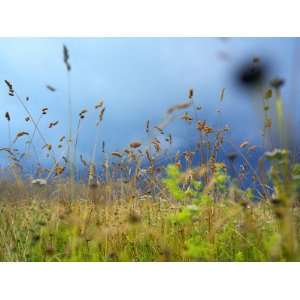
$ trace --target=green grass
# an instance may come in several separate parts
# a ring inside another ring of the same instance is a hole
[[[154,200],[148,197],[118,200],[108,203],[95,202],[90,200],[75,200],[71,202],[57,199],[53,200],[27,199],[16,201],[0,201],[0,261],[7,261],[197,261],[299,261],[299,252],[287,244],[288,239],[293,239],[292,247],[299,241],[299,207],[290,207],[288,221],[297,233],[292,233],[287,225],[282,226],[282,219],[278,217],[272,203],[265,201],[256,204],[249,202],[249,192],[243,202],[232,199],[232,187],[222,191],[222,197],[216,202],[211,197],[211,191],[225,187],[210,185],[210,191],[196,191],[192,197],[190,192],[183,197],[175,199],[170,195],[169,199]],[[179,173],[170,168],[167,186],[174,190],[178,189],[177,185],[170,183]],[[224,184],[224,178],[216,184]]]

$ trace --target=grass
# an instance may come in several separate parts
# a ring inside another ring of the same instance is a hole
[[[105,105],[103,100],[94,106],[98,116],[95,128],[95,141],[91,148],[91,159],[84,158],[79,152],[80,126],[88,116],[88,110],[84,108],[78,113],[77,127],[73,136],[71,92],[68,85],[68,127],[65,136],[57,138],[57,145],[50,144],[40,129],[40,125],[47,117],[48,108],[42,108],[40,117],[35,120],[26,103],[17,92],[10,81],[5,80],[9,96],[15,97],[28,116],[27,120],[32,126],[31,133],[21,130],[17,132],[15,140],[24,140],[25,152],[13,147],[12,142],[9,111],[5,115],[8,126],[8,146],[0,149],[7,155],[8,166],[1,170],[0,191],[0,261],[299,261],[300,221],[300,166],[293,158],[295,154],[290,152],[285,132],[288,128],[285,123],[283,106],[280,91],[284,81],[277,79],[264,88],[260,87],[263,110],[263,146],[253,145],[247,140],[233,146],[234,152],[224,153],[230,127],[226,125],[214,126],[201,115],[201,106],[197,105],[193,89],[189,90],[186,100],[169,108],[163,121],[154,125],[148,120],[145,127],[145,138],[131,142],[121,150],[108,153],[102,140],[102,161],[98,161],[97,152],[100,148],[101,125],[104,120]],[[176,133],[167,131],[171,122],[181,122],[182,126],[188,125],[192,135],[197,136],[197,144],[182,151],[170,150]],[[34,138],[36,132],[43,145],[40,150],[46,153],[46,159],[38,159],[33,173],[25,177],[22,163],[25,157],[37,152]],[[69,84],[71,79],[70,55],[65,45],[63,51]],[[258,148],[261,154],[256,167],[251,162]],[[226,91],[221,89],[220,102],[226,101]],[[59,121],[54,122],[47,121],[52,131]],[[276,149],[273,142],[277,138],[279,142]],[[51,92],[56,92],[55,88],[47,86]],[[220,118],[221,107],[217,112]],[[79,157],[82,167],[78,165]]]
[[[171,202],[167,199],[162,199],[158,202],[148,197],[137,199],[125,199],[108,203],[96,203],[87,199],[74,200],[70,202],[57,199],[49,200],[41,200],[47,196],[41,195],[42,199],[31,199],[16,201],[2,201],[0,205],[1,214],[0,221],[0,261],[7,261],[276,261],[299,260],[298,253],[285,248],[285,232],[281,230],[279,221],[275,215],[271,204],[263,202],[253,205],[242,205],[230,199],[223,199],[216,203],[203,198],[200,204],[183,206],[177,202]],[[295,208],[292,213],[295,220],[299,225],[299,208]]]

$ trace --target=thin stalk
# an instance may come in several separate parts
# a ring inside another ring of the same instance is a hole
[[[29,141],[29,145],[27,150],[27,154],[30,154],[30,149],[33,142],[35,136],[36,130],[37,127],[34,127],[34,130],[31,137]],[[37,126],[39,126],[39,124],[43,114],[42,113],[37,121]]]
[[[11,146],[12,142],[10,141],[12,141],[11,136],[11,130],[10,123],[8,120],[8,147],[11,152]]]
[[[46,145],[47,143],[47,142],[45,138],[41,132],[36,121],[34,119],[31,113],[19,95],[18,95],[16,91],[15,94],[19,102],[22,106],[28,115],[35,127],[40,137],[43,141]],[[55,153],[53,149],[51,149],[52,154],[52,158],[53,158],[55,165],[56,163]]]
[[[12,153],[12,147],[11,130],[10,122],[8,119],[8,147],[10,152]],[[15,171],[13,167],[10,167],[11,170],[16,180],[18,186],[20,187],[22,185],[21,182],[21,181],[18,175]],[[12,162],[13,161],[9,155],[9,160]]]
[[[264,119],[263,129],[264,147],[267,149],[272,148],[271,134],[270,129],[271,123],[270,125],[271,119],[269,115],[269,107],[270,107],[268,99],[263,99],[263,103]]]
[[[279,138],[280,146],[283,147],[287,147],[287,141],[285,124],[284,113],[283,105],[282,100],[279,89],[276,89],[275,94],[275,103],[276,119],[277,129]]]
[[[67,157],[67,161],[69,169],[69,181],[70,195],[70,199],[73,199],[73,192],[74,168],[73,166],[74,162],[74,155],[72,129],[72,107],[71,86],[71,80],[70,73],[71,72],[67,71],[67,82],[68,88],[67,86],[68,92],[68,138]]]
[[[77,162],[77,148],[79,136],[79,132],[81,123],[81,119],[80,117],[77,124],[76,135],[74,149],[74,160],[75,168],[76,170]],[[76,171],[75,172],[76,174]]]
[[[204,142],[203,133],[201,132],[199,132],[200,144],[199,150],[200,158],[200,166],[205,163],[208,159],[206,158],[205,160],[205,155],[203,147],[204,147]],[[191,102],[191,107],[192,105],[194,116],[196,126],[199,121],[198,113],[195,104],[193,97],[192,96],[190,100]],[[206,173],[205,176],[205,182],[208,182],[208,179]]]

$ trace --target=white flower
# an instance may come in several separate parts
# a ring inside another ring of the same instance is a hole
[[[43,186],[47,184],[47,181],[44,179],[35,179],[30,182],[34,185]]]

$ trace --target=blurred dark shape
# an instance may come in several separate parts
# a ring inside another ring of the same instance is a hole
[[[270,83],[270,84],[273,88],[278,89],[282,87],[285,83],[285,80],[280,78],[275,78],[271,80]]]
[[[238,153],[232,152],[227,154],[227,158],[232,162],[237,158],[237,154]]]
[[[237,69],[235,77],[241,87],[249,89],[252,89],[265,83],[266,81],[269,70],[269,66],[258,57],[254,57],[250,63],[248,62],[240,64]]]
[[[136,211],[131,211],[129,215],[128,221],[130,222],[128,223],[135,224],[136,224],[140,222],[141,220],[141,219],[140,215],[135,212]]]
[[[253,59],[253,63],[256,64],[260,63],[260,58],[258,57],[254,57]]]
[[[56,91],[56,87],[55,89],[54,87],[50,85],[46,85],[46,88],[52,92],[55,92]]]

